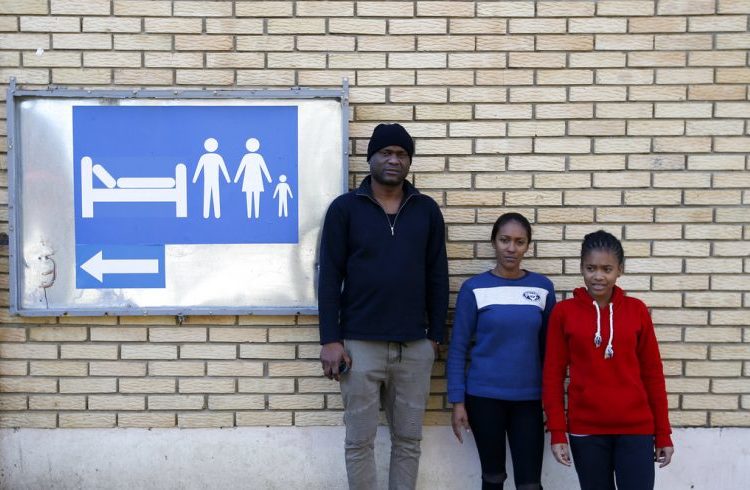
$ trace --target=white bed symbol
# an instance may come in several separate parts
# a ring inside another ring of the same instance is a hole
[[[187,179],[186,164],[178,163],[175,167],[175,177],[122,177],[115,180],[103,166],[99,164],[94,165],[90,156],[84,156],[81,160],[81,178],[82,218],[94,218],[94,202],[174,202],[176,206],[176,217],[181,218],[187,217]],[[93,176],[97,177],[107,188],[93,188]]]

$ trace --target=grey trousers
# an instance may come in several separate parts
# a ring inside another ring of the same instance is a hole
[[[431,341],[424,339],[405,343],[391,342],[346,340],[344,346],[352,360],[352,369],[341,377],[341,391],[345,409],[344,420],[346,427],[345,451],[348,481],[350,490],[373,490],[377,488],[376,468],[374,454],[374,445],[381,402],[386,414],[391,434],[391,449],[389,483],[389,490],[413,490],[416,486],[420,454],[420,442],[422,438],[422,423],[430,387],[431,368],[434,361],[434,353]]]

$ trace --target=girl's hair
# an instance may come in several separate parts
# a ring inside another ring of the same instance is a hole
[[[621,242],[613,235],[603,230],[599,230],[585,235],[581,248],[581,261],[582,265],[586,255],[595,250],[605,250],[611,252],[617,259],[620,266],[624,265],[624,251]]]
[[[531,225],[527,218],[522,215],[522,214],[514,212],[509,212],[501,215],[496,221],[493,226],[491,234],[491,241],[494,242],[500,228],[507,223],[513,221],[517,222],[525,228],[528,241],[531,242],[532,238],[532,230]]]

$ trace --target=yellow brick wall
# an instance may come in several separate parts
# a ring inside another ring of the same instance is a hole
[[[678,426],[750,426],[750,133],[749,0],[388,1],[0,0],[0,83],[14,76],[21,87],[164,88],[259,88],[340,86],[343,76],[351,82],[351,184],[358,182],[367,170],[364,154],[371,129],[380,121],[401,121],[418,140],[412,180],[441,204],[447,222],[452,292],[470,275],[487,269],[493,256],[487,240],[491,224],[503,211],[518,210],[534,221],[536,242],[525,265],[550,276],[563,295],[579,284],[577,253],[583,234],[601,227],[622,237],[629,258],[621,284],[651,305],[664,360],[672,422]],[[316,317],[189,317],[180,325],[174,317],[70,318],[21,318],[8,315],[7,247],[1,247],[0,427],[189,427],[341,424],[341,401],[336,384],[320,377]],[[443,361],[436,362],[427,424],[447,424]],[[7,231],[6,123],[3,104],[0,147],[0,228]]]

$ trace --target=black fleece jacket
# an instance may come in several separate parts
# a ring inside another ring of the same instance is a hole
[[[407,342],[427,337],[440,343],[443,339],[448,299],[448,277],[444,221],[438,206],[433,199],[420,193],[408,182],[404,181],[404,199],[395,218],[390,218],[373,196],[369,176],[363,180],[360,187],[336,198],[330,205],[326,215],[321,240],[318,297],[321,344],[347,339]]]

